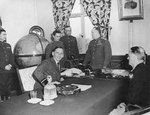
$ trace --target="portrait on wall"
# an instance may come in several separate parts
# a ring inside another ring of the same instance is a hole
[[[119,19],[120,21],[125,20],[133,20],[144,19],[143,3],[143,0],[118,0],[118,7]]]

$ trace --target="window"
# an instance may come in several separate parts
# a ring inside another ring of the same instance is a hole
[[[84,10],[81,4],[80,5],[80,0],[76,0],[76,1],[73,8],[70,18],[70,25],[72,29],[72,35],[76,37],[77,37],[78,45],[80,54],[85,53],[88,47],[89,40],[90,41],[92,40],[91,31],[93,27],[93,26],[89,18],[84,11]],[[84,36],[82,40],[80,39],[78,39],[80,35],[83,35]]]
[[[70,25],[72,28],[72,35],[77,37],[80,34],[84,35],[84,38],[87,39],[91,40],[92,38],[91,33],[91,29],[92,31],[93,26],[88,16],[86,16],[86,13],[85,13],[83,8],[81,4],[80,5],[80,0],[76,0],[76,1],[73,8],[70,18]]]

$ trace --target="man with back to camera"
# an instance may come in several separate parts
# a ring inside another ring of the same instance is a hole
[[[5,30],[4,29],[0,29],[0,90],[1,102],[10,98],[10,93],[12,85],[12,78],[11,73],[13,70],[14,60],[11,47],[10,44],[6,43],[6,41],[7,35]]]
[[[79,55],[79,52],[76,38],[75,37],[71,35],[71,31],[72,31],[70,26],[66,26],[64,31],[65,33],[65,35],[64,36],[60,38],[60,42],[61,40],[63,42],[66,54],[68,60],[71,60],[73,58],[78,59]]]

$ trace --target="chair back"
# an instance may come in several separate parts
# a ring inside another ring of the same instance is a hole
[[[17,69],[17,73],[18,75],[21,88],[22,92],[30,91],[34,89],[34,85],[36,81],[34,79],[32,75],[34,71],[37,67],[38,66],[32,66],[34,67],[30,67],[21,69]]]

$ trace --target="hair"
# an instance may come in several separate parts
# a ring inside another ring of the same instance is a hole
[[[64,27],[65,28],[63,29],[70,28],[72,27],[68,25]]]
[[[59,48],[63,49],[64,52],[64,49],[64,48],[60,46],[57,46],[53,48],[51,53],[50,56],[50,57],[54,57],[52,56],[52,52],[53,52],[58,48]]]
[[[101,32],[100,27],[94,27],[93,29],[97,30],[98,31],[100,36],[101,36]]]
[[[58,48],[60,48],[64,50],[64,48],[60,46],[57,46],[53,48],[52,51],[53,52]]]
[[[55,30],[55,32],[54,30],[52,34],[53,34],[55,37],[56,33],[60,33],[61,35],[61,31],[57,30]]]
[[[131,48],[131,52],[136,55],[139,60],[143,60],[145,63],[146,59],[146,53],[143,47],[139,46],[135,46]]]
[[[57,30],[54,30],[52,34],[51,35],[51,40],[54,41],[53,35],[54,37],[57,33],[61,34],[61,31]]]
[[[0,35],[2,32],[6,32],[6,30],[2,29],[0,29]]]

